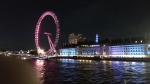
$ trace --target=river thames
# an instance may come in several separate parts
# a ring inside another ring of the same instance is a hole
[[[129,61],[131,62],[123,61],[107,61],[99,60],[101,61],[89,60],[83,60],[65,59],[51,59],[47,61],[41,60],[35,60],[30,62],[34,68],[37,74],[37,75],[43,84],[125,84],[123,83],[130,84],[149,84],[150,82],[150,62],[135,62]]]

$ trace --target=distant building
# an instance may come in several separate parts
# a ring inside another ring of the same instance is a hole
[[[81,35],[83,34],[77,34],[73,33],[69,35],[69,44],[77,44],[79,42],[85,42],[86,38]]]
[[[100,53],[100,45],[92,44],[94,45],[78,45],[72,46],[65,48],[60,49],[60,56],[81,56],[81,55],[85,56],[98,55],[99,57]]]
[[[147,39],[150,37],[146,37],[148,38],[146,39],[143,37],[135,37],[131,39],[130,38],[116,39],[111,40],[111,41],[108,39],[103,40],[99,41],[99,42],[100,43],[90,42],[85,42],[77,44],[68,44],[64,46],[60,50],[60,56],[80,56],[84,57],[99,56],[100,58],[103,57],[108,57],[125,58],[150,58],[150,39]],[[97,42],[98,42],[97,40],[96,41]]]

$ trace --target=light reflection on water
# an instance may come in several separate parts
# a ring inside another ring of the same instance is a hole
[[[40,60],[33,61],[34,67],[37,73],[37,75],[41,80],[43,83],[44,84],[67,84],[65,83],[74,84],[105,84],[124,84],[124,80],[126,80],[126,83],[129,84],[149,84],[150,80],[150,62],[136,62],[118,61],[101,61],[87,60],[83,60],[65,59],[52,59],[48,61]]]
[[[44,68],[44,60],[37,60],[33,63],[35,63],[34,66],[35,64],[35,68],[38,78],[43,82],[44,81],[43,77],[45,69]]]

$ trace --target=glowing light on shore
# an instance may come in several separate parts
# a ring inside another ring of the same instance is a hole
[[[42,49],[38,49],[38,53],[40,54],[44,54],[44,50]]]

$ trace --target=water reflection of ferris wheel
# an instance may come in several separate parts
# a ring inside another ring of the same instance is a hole
[[[35,35],[35,41],[36,47],[39,53],[43,54],[47,54],[47,53],[51,54],[55,52],[56,50],[56,46],[58,42],[59,38],[60,29],[59,28],[59,22],[56,15],[52,12],[51,11],[47,11],[49,12],[46,12],[40,17],[36,26]],[[39,36],[41,23],[43,19],[47,16],[48,16],[48,15],[52,17],[54,19],[56,27],[56,34],[54,40],[55,41],[52,41],[51,36],[52,36],[50,32],[44,32],[45,35],[47,35],[47,37],[49,45],[49,49],[46,51],[45,51],[42,49],[41,48],[39,44],[39,41],[40,37]]]

